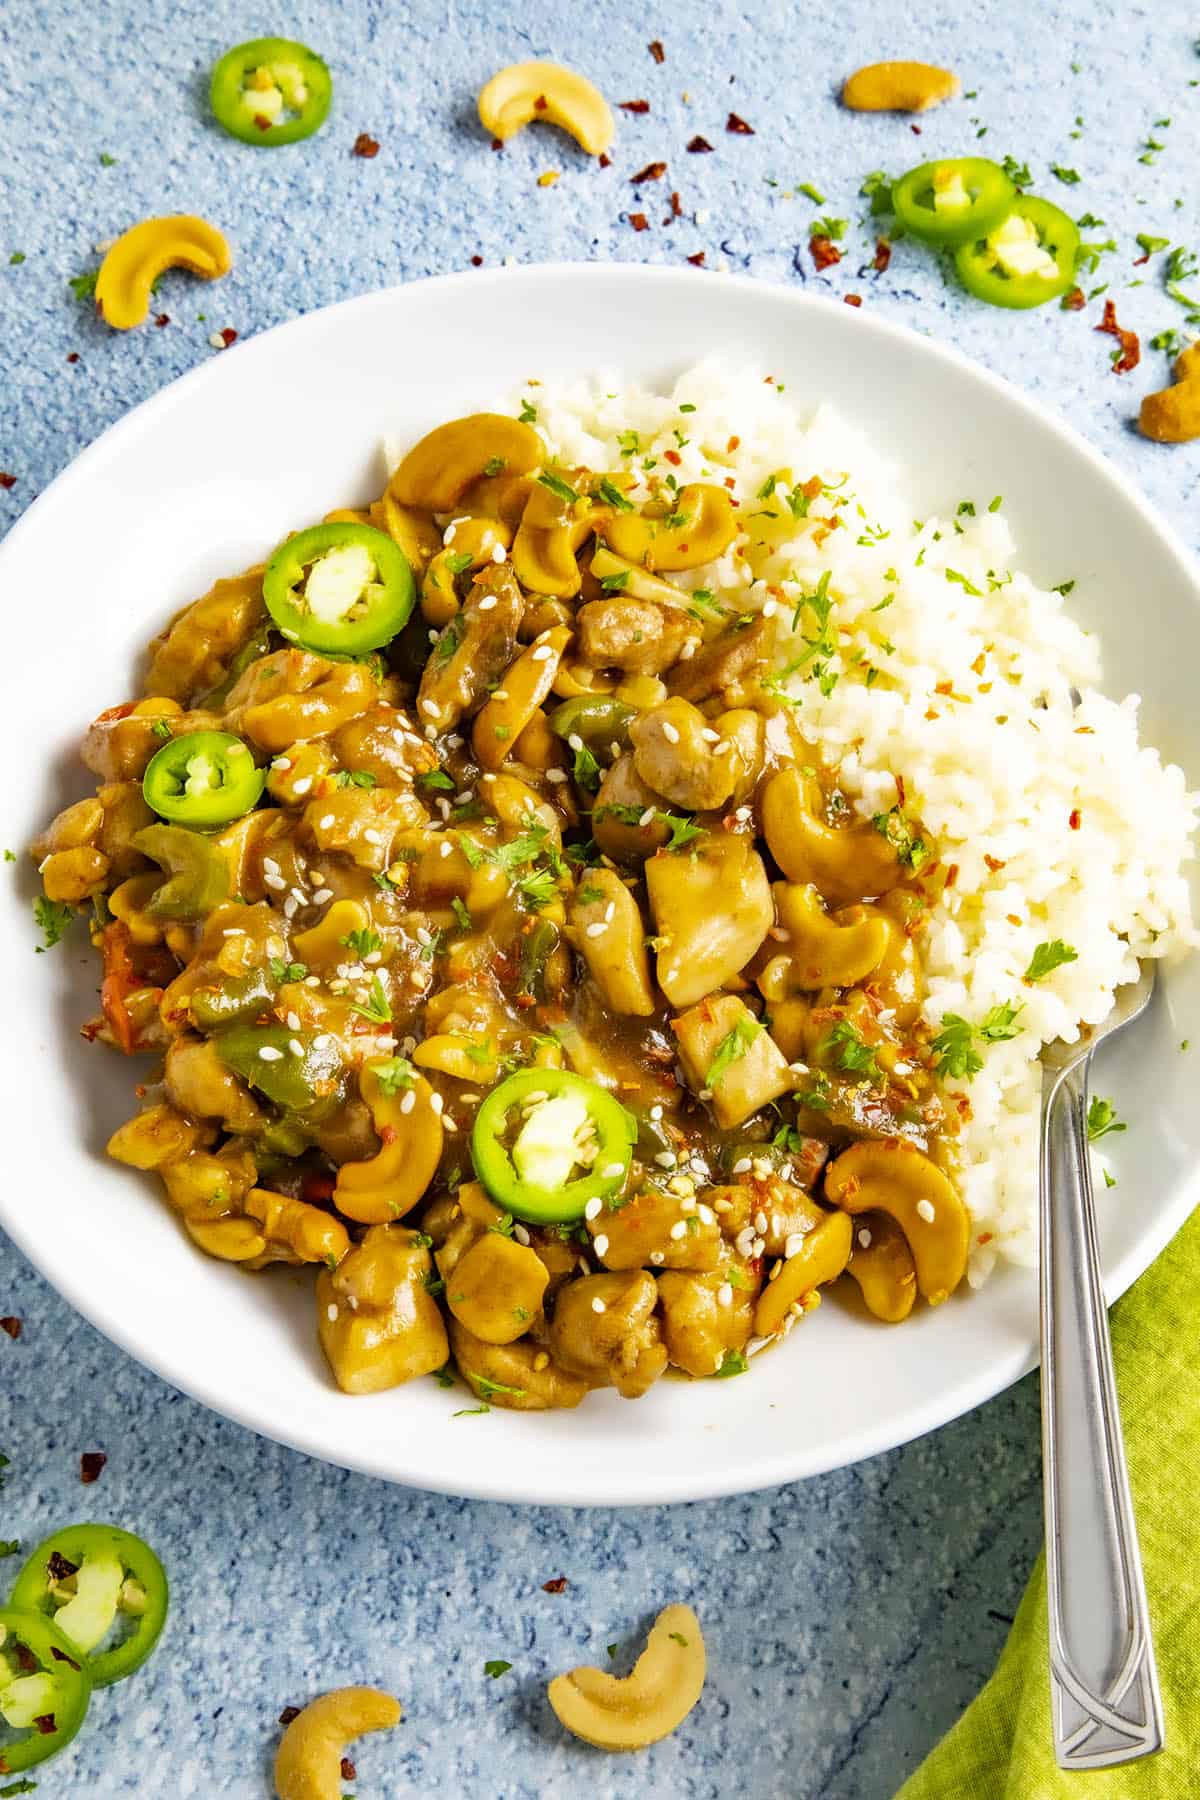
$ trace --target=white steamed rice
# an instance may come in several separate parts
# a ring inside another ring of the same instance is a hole
[[[564,464],[672,473],[678,481],[731,478],[747,531],[718,563],[673,579],[709,590],[740,612],[775,611],[781,672],[806,648],[790,629],[796,604],[826,573],[838,648],[816,680],[813,659],[783,678],[801,726],[864,816],[904,803],[957,878],[933,907],[921,941],[928,985],[925,1013],[935,1030],[947,1012],[978,1022],[994,1005],[1022,1002],[1019,1036],[983,1049],[985,1067],[972,1081],[947,1084],[963,1097],[957,1175],[975,1230],[968,1278],[979,1286],[1000,1256],[1030,1265],[1036,1257],[1036,1170],[1041,1048],[1105,1018],[1117,986],[1136,978],[1138,957],[1161,956],[1195,942],[1185,875],[1198,804],[1181,771],[1139,742],[1136,695],[1116,703],[1099,692],[1099,645],[1071,620],[1060,593],[1040,590],[1013,563],[1015,544],[1001,509],[927,519],[918,529],[896,472],[826,406],[806,425],[767,378],[706,361],[683,375],[670,396],[599,380],[523,388],[509,410],[528,397],[553,457]],[[1036,945],[1058,938],[1079,954],[1035,985],[1021,981]],[[828,485],[804,518],[795,519],[787,497],[816,474]]]

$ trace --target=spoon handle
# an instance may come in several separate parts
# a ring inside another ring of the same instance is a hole
[[[1087,1133],[1089,1057],[1047,1082],[1043,1101],[1040,1167],[1042,1410],[1046,1555],[1053,1724],[1057,1762],[1063,1769],[1095,1769],[1137,1759],[1163,1748],[1163,1720],[1144,1581],[1124,1454],[1098,1251]]]

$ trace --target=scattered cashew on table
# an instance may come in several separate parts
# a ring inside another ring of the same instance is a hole
[[[325,1693],[308,1704],[286,1727],[276,1756],[274,1772],[278,1800],[342,1800],[341,1762],[349,1742],[363,1732],[391,1728],[401,1721],[401,1707],[392,1695],[370,1687],[349,1687]]]
[[[670,1735],[683,1722],[700,1697],[706,1675],[706,1653],[699,1621],[690,1607],[676,1603],[664,1609],[650,1631],[646,1647],[628,1677],[620,1678],[594,1667],[583,1666],[555,1678],[548,1686],[548,1699],[559,1721],[573,1734],[600,1749],[618,1751],[641,1749]]]
[[[1139,426],[1141,433],[1152,440],[1164,443],[1188,442],[1200,436],[1200,339],[1182,351],[1174,365],[1175,382],[1172,386],[1144,397],[1141,404]]]
[[[906,61],[889,61],[863,67],[845,80],[841,95],[841,104],[849,110],[920,112],[955,96],[961,91],[961,82],[952,72],[925,63]]]

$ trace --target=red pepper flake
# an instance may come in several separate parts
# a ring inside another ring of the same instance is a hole
[[[647,230],[649,223],[645,214],[641,212],[638,212],[629,214],[629,222],[636,232],[641,232]]]
[[[732,490],[736,485],[736,478],[732,476],[727,476],[724,480],[724,484],[726,488]]]
[[[51,1655],[53,1659],[65,1663],[70,1667],[77,1672],[80,1670],[81,1665],[56,1647],[51,1644]]]
[[[67,354],[66,361],[70,364],[77,364],[80,360],[80,353],[76,352],[72,352]]]
[[[678,452],[672,449],[668,449],[663,452],[665,458],[675,466],[680,466],[682,459]]]
[[[682,205],[678,191],[672,191],[670,195],[671,218],[677,218],[682,216]]]
[[[1086,302],[1082,288],[1076,286],[1065,295],[1060,303],[1061,309],[1078,312],[1084,309]]]
[[[57,1729],[56,1719],[53,1712],[41,1715],[35,1716],[33,1722],[40,1734],[48,1736],[53,1734]]]
[[[664,161],[650,162],[641,170],[630,178],[631,184],[637,185],[658,180],[665,174],[667,165]]]
[[[611,166],[611,158],[605,153],[601,153],[598,159],[599,166],[604,170]]]
[[[502,140],[498,138],[492,138],[490,146],[493,152],[501,152],[504,146]]]
[[[470,259],[471,265],[477,268],[482,266],[484,260],[481,255],[475,254]]]
[[[17,476],[4,472],[0,472],[0,487],[6,491],[10,490],[16,485]]]
[[[560,1594],[567,1588],[568,1582],[566,1576],[560,1576],[547,1581],[543,1585],[543,1591],[552,1594]]]
[[[1150,258],[1150,253],[1148,252],[1141,257],[1133,261],[1132,266],[1136,267],[1143,266],[1149,262]]]
[[[662,65],[665,60],[665,52],[663,44],[660,40],[653,40],[647,45],[648,50],[656,64]]]
[[[238,339],[238,333],[235,329],[226,327],[222,329],[219,334],[223,341],[225,347],[229,347]]]
[[[825,236],[812,236],[809,242],[809,248],[817,270],[820,271],[841,261],[841,253],[831,239]]]
[[[857,308],[862,307],[862,296],[853,293],[844,296],[844,303],[850,306]]]
[[[1077,809],[1073,809],[1069,817],[1069,826],[1071,830],[1076,831],[1080,829],[1081,823],[1081,812]]]
[[[990,854],[985,853],[984,858],[985,863],[991,872],[996,873],[1006,867],[1006,861],[992,857]]]
[[[282,1710],[278,1718],[279,1724],[285,1727],[298,1717],[301,1709],[293,1705],[289,1705]]]
[[[706,254],[704,250],[700,250],[687,256],[688,263],[696,267],[704,267]]]
[[[921,128],[915,124],[911,124],[910,129],[914,135],[922,135]]]
[[[94,1452],[86,1452],[81,1454],[80,1461],[81,1482],[86,1485],[94,1484],[98,1479],[108,1459],[106,1453]]]
[[[906,802],[906,788],[903,776],[897,773],[894,777],[897,796],[897,803],[902,809]]]
[[[352,148],[352,154],[363,159],[372,159],[378,154],[380,147],[380,142],[364,131],[357,135]]]
[[[356,1767],[353,1761],[347,1756],[343,1756],[340,1761],[340,1773],[343,1781],[356,1781]]]
[[[883,273],[888,269],[891,260],[892,250],[890,241],[883,237],[877,238],[873,265],[877,273]]]
[[[714,147],[704,137],[697,135],[687,143],[686,150],[690,153],[711,153]]]
[[[155,317],[154,323],[157,328],[163,328],[170,324],[170,316],[165,313],[161,313]]]
[[[620,109],[632,114],[639,115],[649,114],[650,104],[646,99],[640,99],[627,102],[618,103]]]
[[[23,1322],[19,1317],[11,1316],[0,1317],[0,1328],[14,1341],[20,1337],[23,1329]]]
[[[727,119],[726,132],[739,135],[755,135],[754,129],[744,120],[735,113],[730,112]]]
[[[544,94],[536,97],[534,104],[536,111],[543,112],[548,109],[548,102]]]
[[[1118,374],[1132,371],[1140,361],[1140,343],[1137,333],[1121,328],[1117,319],[1114,300],[1106,299],[1102,323],[1094,328],[1097,332],[1114,336],[1120,342],[1121,354],[1113,363],[1113,371]]]
[[[731,435],[727,441],[726,452],[728,454],[734,453],[740,445],[740,435]]]
[[[953,887],[957,880],[959,872],[959,866],[955,863],[947,866],[944,878],[944,889],[949,889]]]

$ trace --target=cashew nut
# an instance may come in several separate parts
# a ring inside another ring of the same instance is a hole
[[[1143,435],[1162,443],[1186,442],[1200,436],[1200,340],[1183,351],[1174,364],[1175,384],[1169,388],[1145,396],[1142,400],[1139,417],[1139,428]]]
[[[360,1094],[370,1110],[382,1147],[377,1155],[364,1161],[343,1163],[339,1170],[333,1200],[340,1212],[359,1223],[377,1224],[402,1217],[421,1198],[439,1164],[444,1136],[440,1112],[431,1086],[421,1075],[397,1085],[391,1094],[381,1085],[376,1065],[367,1064],[359,1071]]]
[[[619,1678],[591,1666],[582,1666],[555,1678],[548,1686],[548,1699],[559,1721],[574,1735],[602,1750],[637,1750],[665,1738],[683,1722],[700,1697],[706,1674],[705,1648],[699,1621],[690,1607],[676,1603],[664,1609],[651,1629],[645,1649],[627,1678]]]
[[[367,909],[359,900],[337,899],[329,906],[317,925],[295,936],[292,941],[292,948],[296,959],[311,968],[322,969],[346,961],[346,939],[369,928],[372,920]]]
[[[559,626],[543,634],[513,662],[503,676],[500,690],[483,705],[474,722],[472,743],[476,759],[483,769],[495,770],[511,755],[514,742],[550,692],[563,652],[573,635],[568,627]]]
[[[165,270],[179,266],[207,280],[225,275],[231,267],[231,251],[223,235],[204,220],[187,214],[147,219],[123,233],[105,254],[97,279],[95,295],[98,314],[113,328],[123,330],[139,325],[148,315],[152,285]]]
[[[829,987],[848,987],[863,980],[881,965],[895,938],[903,937],[893,921],[870,906],[855,906],[833,915],[827,914],[816,886],[777,882],[772,884],[778,928],[787,934],[788,950],[770,960],[758,977],[759,990],[770,1001],[784,1000],[798,991],[809,991]]]
[[[534,593],[565,599],[572,598],[580,592],[582,578],[575,555],[597,528],[599,517],[595,511],[577,514],[575,502],[568,502],[539,484],[531,491],[512,549],[513,570],[522,586]]]
[[[402,550],[415,575],[420,578],[428,563],[443,547],[443,536],[428,510],[402,506],[388,489],[370,508],[370,523],[385,531]]]
[[[853,1249],[845,1270],[858,1283],[865,1305],[875,1317],[889,1323],[901,1322],[910,1314],[916,1299],[916,1276],[913,1256],[902,1230],[888,1214],[878,1213],[865,1216],[855,1229]]]
[[[246,1196],[243,1209],[247,1217],[258,1222],[267,1241],[269,1250],[275,1248],[270,1260],[284,1260],[302,1263],[336,1263],[348,1252],[350,1241],[345,1226],[322,1209],[267,1189],[255,1187]]]
[[[589,155],[600,155],[610,147],[615,135],[615,118],[603,97],[592,83],[574,71],[549,62],[533,61],[502,68],[484,87],[478,97],[479,117],[487,133],[503,142],[532,120],[542,119],[567,131]]]
[[[828,900],[840,905],[884,893],[898,883],[905,872],[889,840],[866,821],[838,828],[822,822],[822,793],[816,778],[791,767],[780,770],[766,783],[761,802],[763,834],[777,863],[792,882],[814,885]]]
[[[890,61],[863,67],[845,80],[841,96],[842,105],[850,110],[920,112],[955,96],[962,90],[960,80],[951,72],[919,62]]]
[[[299,739],[313,738],[335,731],[366,710],[378,699],[378,685],[368,666],[351,662],[337,663],[298,649],[283,649],[252,664],[232,690],[227,703],[226,722],[265,749],[277,754]]]
[[[278,1800],[340,1800],[342,1792],[341,1765],[348,1743],[364,1732],[390,1728],[399,1723],[403,1710],[392,1695],[370,1687],[348,1687],[323,1694],[303,1708],[286,1728],[275,1759],[274,1774]]]
[[[648,1017],[656,1010],[645,943],[645,926],[636,900],[614,870],[602,866],[589,871],[571,899],[567,936],[586,962],[590,974],[611,1010],[619,1014]]]
[[[430,561],[423,580],[420,603],[423,617],[431,625],[441,627],[461,609],[454,578],[465,570],[475,571],[496,560],[493,553],[498,547],[504,554],[512,543],[512,529],[498,518],[472,517],[457,525],[449,542]]]
[[[718,558],[737,536],[737,521],[728,490],[709,483],[694,483],[672,494],[670,510],[657,516],[647,512],[616,510],[599,525],[602,537],[617,555],[650,570],[680,570],[697,568]]]
[[[188,1156],[191,1151],[216,1138],[216,1127],[187,1117],[161,1101],[145,1109],[117,1128],[107,1143],[107,1153],[116,1160],[141,1170],[158,1169]]]
[[[757,1336],[767,1337],[779,1332],[792,1309],[818,1287],[836,1279],[845,1270],[851,1249],[853,1227],[844,1213],[826,1213],[815,1229],[806,1234],[797,1253],[782,1262],[779,1274],[763,1288],[756,1306],[754,1325]]]
[[[427,434],[407,453],[390,480],[388,494],[401,505],[445,514],[457,507],[466,489],[486,472],[524,475],[539,469],[545,453],[541,438],[531,427],[503,414],[479,413],[444,423]]]
[[[924,1154],[903,1138],[859,1142],[840,1154],[825,1173],[826,1199],[854,1216],[870,1210],[889,1214],[904,1233],[913,1256],[918,1291],[932,1306],[941,1303],[956,1288],[966,1271],[969,1231],[969,1213],[946,1175]]]

